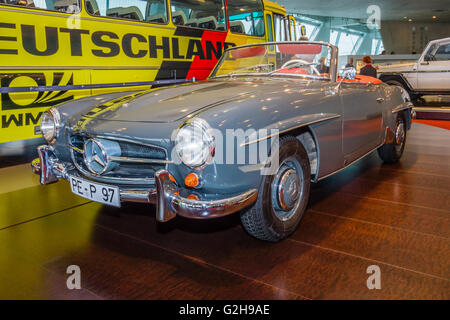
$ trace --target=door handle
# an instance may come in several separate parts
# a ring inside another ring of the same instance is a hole
[[[377,102],[380,103],[384,102],[386,100],[383,98],[377,98]]]

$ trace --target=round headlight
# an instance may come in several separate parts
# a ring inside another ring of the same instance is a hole
[[[186,165],[192,168],[200,167],[208,163],[212,160],[215,150],[215,140],[212,134],[212,129],[206,121],[202,119],[196,118],[182,125],[178,131],[175,140],[175,150],[180,160]]]
[[[57,109],[52,108],[42,114],[41,118],[41,122],[40,126],[41,132],[44,138],[47,142],[51,142],[55,140],[58,136],[59,130],[61,124],[60,119],[60,115]]]

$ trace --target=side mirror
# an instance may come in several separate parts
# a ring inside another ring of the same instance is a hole
[[[353,67],[347,67],[349,68],[345,68],[342,72],[341,78],[343,79],[354,80],[356,77],[356,69]]]

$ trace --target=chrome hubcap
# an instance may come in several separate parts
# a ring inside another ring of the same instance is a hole
[[[272,203],[275,214],[280,220],[285,221],[291,218],[296,211],[303,193],[302,175],[300,174],[302,169],[297,160],[293,159],[282,162],[277,174],[274,179],[272,185]]]
[[[283,173],[279,182],[278,189],[278,201],[280,206],[282,210],[287,211],[291,210],[294,206],[299,197],[299,183],[300,183],[298,175],[295,169],[289,168]]]
[[[399,123],[396,130],[395,136],[396,140],[396,144],[399,145],[400,145],[404,142],[405,136],[404,124],[403,123]]]

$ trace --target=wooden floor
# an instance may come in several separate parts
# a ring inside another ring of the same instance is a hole
[[[383,166],[375,153],[351,167],[313,187],[309,208],[298,230],[287,240],[274,245],[250,238],[241,228],[238,216],[212,221],[194,222],[178,218],[166,225],[157,225],[153,208],[143,205],[128,205],[120,210],[107,208],[72,195],[66,182],[39,187],[37,176],[31,175],[28,165],[8,166],[0,169],[0,299],[57,299],[300,299],[450,299],[450,131],[421,124],[415,124],[409,136],[405,154],[399,164]],[[68,290],[66,286],[68,265],[78,265],[81,269],[81,290]],[[381,269],[381,290],[368,290],[366,268],[375,264]]]

